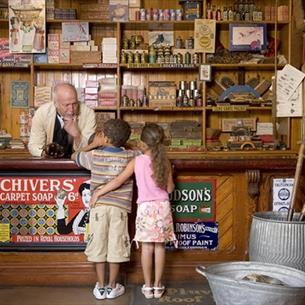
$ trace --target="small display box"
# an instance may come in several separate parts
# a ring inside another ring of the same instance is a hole
[[[187,20],[192,20],[196,19],[201,18],[202,14],[202,0],[182,0],[178,3],[182,6],[183,10],[184,19]]]
[[[176,106],[176,86],[174,81],[149,81],[149,105],[152,107],[172,107]]]

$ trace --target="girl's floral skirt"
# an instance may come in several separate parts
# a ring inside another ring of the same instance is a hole
[[[156,200],[156,201],[143,202],[138,204],[136,222],[136,233],[133,241],[140,242],[168,242],[173,241],[176,246],[177,241],[176,237],[174,233],[173,220],[171,210],[171,206],[169,201],[160,201]]]

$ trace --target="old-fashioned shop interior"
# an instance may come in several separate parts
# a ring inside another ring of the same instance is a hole
[[[168,289],[160,299],[151,302],[173,304],[192,299],[193,304],[296,304],[305,304],[305,239],[304,176],[303,161],[305,146],[304,83],[304,18],[303,1],[297,0],[87,0],[0,0],[0,286],[0,297],[13,302],[13,296],[6,293],[8,287],[21,288],[32,286],[81,287],[82,294],[88,294],[87,304],[95,300],[90,287],[96,283],[95,269],[84,254],[89,236],[88,229],[78,230],[71,222],[81,218],[88,224],[90,212],[84,201],[83,187],[90,179],[90,172],[62,154],[59,145],[51,147],[46,133],[41,156],[35,155],[28,145],[34,136],[32,128],[36,110],[55,100],[54,88],[62,82],[75,86],[79,107],[93,109],[98,132],[107,120],[119,118],[129,123],[131,130],[128,147],[137,147],[145,122],[155,122],[164,129],[166,150],[172,165],[175,188],[169,197],[178,247],[167,244],[163,281]],[[143,277],[141,266],[141,251],[132,244],[130,261],[121,266],[120,280],[127,288],[123,298],[117,298],[113,304],[138,304],[148,302],[141,292]],[[130,239],[134,238],[137,207],[137,193],[135,185],[128,225]],[[54,111],[46,116],[44,124],[56,116],[55,102]],[[84,123],[84,129],[90,124],[88,116]],[[59,213],[58,199],[64,202]]]

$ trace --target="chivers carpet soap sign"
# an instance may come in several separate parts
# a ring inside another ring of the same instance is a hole
[[[176,181],[176,186],[175,190],[171,194],[170,198],[172,205],[173,215],[175,221],[203,221],[208,222],[215,221],[216,211],[215,209],[216,205],[215,195],[216,181],[212,179],[207,179],[200,177],[188,176],[190,177],[179,177]]]

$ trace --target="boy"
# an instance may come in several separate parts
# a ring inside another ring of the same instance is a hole
[[[116,282],[119,273],[120,263],[125,262],[130,260],[130,243],[128,231],[127,217],[127,213],[131,212],[131,204],[133,184],[131,179],[118,189],[98,198],[95,206],[91,208],[89,221],[90,229],[90,237],[85,252],[89,261],[94,262],[98,280],[93,291],[94,296],[98,299],[112,299],[124,294],[125,290],[124,286]],[[93,142],[79,152],[73,153],[72,158],[78,166],[82,166],[91,171],[91,193],[111,180],[121,173],[125,168],[131,159],[135,157],[136,152],[131,150],[125,150],[122,148],[129,138],[131,131],[129,124],[123,120],[117,119],[110,119],[104,123],[103,131],[95,136]],[[105,273],[106,261],[109,263],[109,281],[106,286]]]

